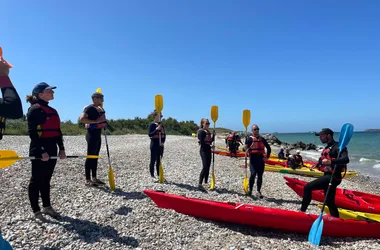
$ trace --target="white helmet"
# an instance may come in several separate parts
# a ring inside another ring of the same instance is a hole
[[[299,154],[300,154],[300,150],[297,150],[296,153]]]
[[[289,155],[288,158],[293,158],[293,155]]]

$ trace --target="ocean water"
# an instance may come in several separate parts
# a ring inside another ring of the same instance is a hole
[[[360,171],[364,175],[370,176],[372,178],[380,179],[380,132],[354,132],[352,139],[347,147],[349,154],[350,162],[348,166],[348,170],[353,170]],[[279,133],[274,135],[283,142],[291,143],[295,143],[299,141],[306,143],[312,143],[319,146],[325,146],[325,144],[322,144],[318,136],[315,136],[314,133]],[[301,151],[301,155],[314,160],[318,160],[321,152],[313,151]],[[339,132],[334,134],[334,139],[338,141],[339,137]]]

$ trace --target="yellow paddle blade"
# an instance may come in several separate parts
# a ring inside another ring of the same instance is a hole
[[[211,177],[213,177],[211,179],[210,190],[213,190],[215,187],[215,181],[214,166],[212,169],[212,173]]]
[[[248,188],[249,181],[248,180],[247,176],[246,176],[243,181],[243,188],[246,194],[248,194],[249,189]]]
[[[212,106],[211,109],[211,118],[214,123],[216,123],[216,122],[218,119],[218,106]]]
[[[11,150],[0,150],[0,164],[0,168],[6,168],[10,166],[16,162],[18,160],[23,158],[21,157],[19,157],[15,151]],[[7,160],[1,160],[3,158],[7,158]],[[9,158],[11,159],[8,159]]]
[[[161,161],[160,163],[159,168],[159,182],[162,183],[163,183],[165,179],[164,178],[164,172]]]
[[[251,115],[250,113],[250,110],[243,110],[243,123],[246,129],[247,129],[248,125],[249,127]]]
[[[111,166],[109,166],[109,170],[108,175],[110,188],[113,192],[115,189],[115,185],[114,174],[113,170]]]
[[[158,113],[160,113],[163,109],[163,96],[159,94],[158,93],[155,97],[155,108]]]
[[[98,93],[102,93],[102,89],[101,88],[97,88],[96,91]],[[103,108],[103,104],[101,104],[100,107]]]

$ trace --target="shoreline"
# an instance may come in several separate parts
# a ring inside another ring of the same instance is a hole
[[[163,160],[163,164],[168,184],[160,184],[152,181],[149,174],[149,137],[145,135],[125,135],[121,136],[109,136],[108,141],[112,165],[114,172],[117,191],[112,194],[107,187],[101,188],[85,187],[84,182],[84,159],[61,160],[57,164],[52,180],[52,205],[63,215],[63,219],[57,220],[48,218],[51,222],[39,225],[33,219],[27,194],[27,188],[30,175],[30,161],[20,160],[7,169],[0,169],[0,196],[3,201],[0,205],[0,227],[4,238],[16,249],[130,249],[280,249],[288,248],[293,249],[341,249],[380,248],[379,239],[345,238],[322,237],[322,246],[315,248],[308,243],[306,235],[275,230],[209,221],[178,213],[172,210],[158,208],[142,191],[146,189],[162,190],[168,193],[216,201],[228,201],[296,211],[300,205],[302,199],[285,184],[284,176],[310,181],[315,178],[268,172],[264,173],[262,191],[265,199],[253,199],[245,195],[242,189],[242,181],[244,177],[244,169],[240,168],[240,159],[215,155],[215,167],[216,191],[200,192],[197,187],[201,164],[197,139],[187,136],[167,136]],[[29,137],[16,137],[6,136],[1,146],[15,151],[21,156],[28,156]],[[64,136],[67,155],[84,154],[86,147],[85,136]],[[372,193],[376,193],[379,186],[371,185],[365,180],[354,177],[343,181],[339,187]],[[98,171],[99,178],[107,183],[108,165],[104,138],[103,136]],[[306,213],[319,214],[318,202],[312,201]],[[215,145],[224,146],[224,141],[217,139]]]

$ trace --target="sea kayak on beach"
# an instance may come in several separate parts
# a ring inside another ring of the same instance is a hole
[[[266,164],[265,167],[265,171],[272,172],[277,172],[285,174],[291,174],[304,176],[313,177],[320,177],[324,175],[324,172],[320,171],[316,169],[312,169],[305,167],[294,169],[288,167],[284,167],[280,165],[274,165]],[[355,171],[347,171],[345,177],[346,178],[350,178],[359,174],[359,172]]]
[[[301,212],[246,204],[230,202],[221,202],[187,197],[166,193],[162,191],[148,190],[144,190],[145,194],[150,197],[159,208],[172,209],[179,213],[210,220],[247,225],[299,233],[308,234],[313,223],[318,217],[318,215],[308,214]],[[380,238],[380,223],[354,220],[346,220],[329,216],[324,214],[324,227],[322,232],[324,236],[343,237]]]
[[[380,196],[372,194],[361,192],[345,189],[337,188],[336,191],[335,202],[337,206],[345,209],[357,211],[361,212],[370,213],[380,214]],[[303,197],[303,190],[307,182],[294,178],[284,176],[287,185],[301,197]],[[325,198],[323,190],[314,190],[312,193],[312,199],[316,201],[323,202]]]

